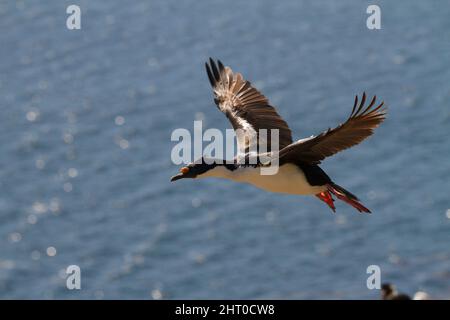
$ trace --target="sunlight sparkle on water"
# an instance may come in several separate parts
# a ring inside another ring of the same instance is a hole
[[[57,251],[55,247],[51,246],[47,248],[46,251],[47,255],[51,257],[55,256],[57,253]]]

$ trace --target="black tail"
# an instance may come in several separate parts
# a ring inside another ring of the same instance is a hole
[[[332,182],[329,184],[338,191],[342,193],[348,197],[353,200],[359,201],[358,197],[342,187]]]

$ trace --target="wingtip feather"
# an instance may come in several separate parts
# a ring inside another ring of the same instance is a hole
[[[205,62],[205,66],[209,81],[212,87],[216,86],[215,85],[215,80],[211,72],[210,66],[209,66],[207,62]]]
[[[218,82],[220,79],[220,75],[215,62],[212,58],[208,59],[210,60],[210,64],[212,71],[212,75],[213,73],[216,82]]]
[[[219,68],[220,71],[223,72],[225,68],[221,61],[219,60],[217,60]]]

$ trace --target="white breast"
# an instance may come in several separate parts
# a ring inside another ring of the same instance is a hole
[[[228,171],[228,172],[223,171],[223,175],[221,177],[230,179],[239,182],[249,183],[257,187],[268,191],[291,194],[306,195],[313,195],[326,190],[326,187],[322,186],[311,186],[308,182],[302,170],[295,165],[291,164],[285,164],[280,167],[277,174],[273,175],[261,175],[260,168],[247,167],[239,168],[233,171],[229,171],[224,168],[222,169]]]

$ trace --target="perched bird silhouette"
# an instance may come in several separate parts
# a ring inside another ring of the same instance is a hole
[[[381,285],[381,296],[382,300],[411,300],[411,297],[405,294],[401,293],[398,292],[395,286],[389,283],[386,283]]]
[[[251,184],[266,191],[299,195],[314,195],[325,203],[335,212],[334,196],[355,208],[360,212],[370,212],[355,195],[335,183],[331,179],[319,166],[322,160],[361,142],[372,134],[374,129],[385,119],[386,109],[382,108],[383,102],[377,105],[375,95],[366,107],[366,96],[364,92],[360,101],[356,95],[351,114],[347,120],[333,129],[329,129],[317,135],[293,142],[291,131],[287,124],[279,115],[268,99],[238,73],[234,73],[229,67],[225,67],[220,61],[216,63],[211,57],[206,65],[207,75],[213,88],[214,100],[219,110],[224,113],[231,123],[236,133],[238,149],[237,155],[231,162],[220,159],[208,159],[204,157],[180,169],[180,173],[172,177],[171,181],[188,178],[218,177]],[[278,171],[274,175],[262,174],[261,170],[275,163],[278,165]],[[278,130],[278,148],[272,147],[272,129]],[[261,161],[263,155],[269,160]],[[267,135],[260,134],[266,129]]]

